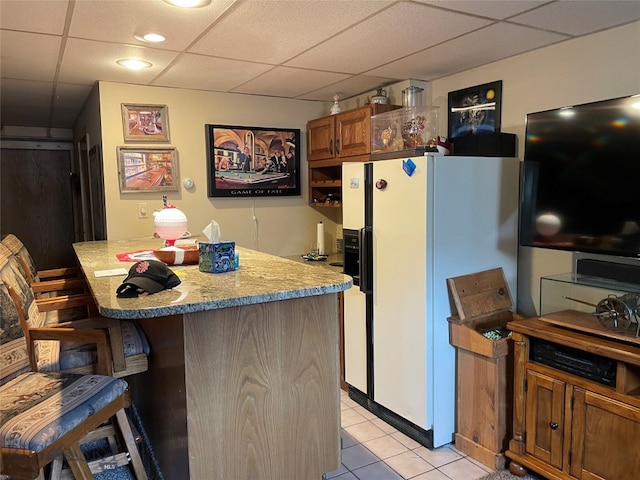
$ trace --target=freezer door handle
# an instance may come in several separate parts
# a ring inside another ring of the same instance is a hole
[[[372,227],[365,227],[359,230],[359,265],[360,289],[363,293],[368,294],[372,293],[372,274],[371,270],[372,266],[371,258],[372,250]]]

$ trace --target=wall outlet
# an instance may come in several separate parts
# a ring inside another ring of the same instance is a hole
[[[148,218],[148,210],[147,203],[141,202],[139,203],[138,204],[138,218],[143,219]]]

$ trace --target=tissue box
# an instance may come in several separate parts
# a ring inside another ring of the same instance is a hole
[[[200,242],[198,246],[199,250],[199,270],[203,272],[212,273],[223,273],[235,270],[235,242],[224,242],[216,243]]]

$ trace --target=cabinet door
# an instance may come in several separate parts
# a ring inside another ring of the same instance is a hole
[[[335,134],[335,124],[334,117],[324,117],[307,122],[307,137],[308,153],[307,160],[310,161],[334,158],[336,153]]]
[[[571,457],[570,472],[572,476],[585,480],[637,480],[640,476],[640,409],[576,387],[574,393],[572,422]]]
[[[336,116],[336,129],[337,133],[336,148],[336,154],[340,157],[347,157],[359,155],[365,155],[370,153],[370,141],[371,110],[369,106],[347,111]]]
[[[526,411],[526,452],[543,461],[557,468],[562,469],[565,403],[565,383],[557,379],[528,370],[527,374]]]

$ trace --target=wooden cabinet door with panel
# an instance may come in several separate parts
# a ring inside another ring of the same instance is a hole
[[[640,408],[635,407],[581,388],[573,387],[573,398],[570,475],[583,480],[637,480],[640,476],[640,454],[634,446],[640,441]]]
[[[309,121],[307,124],[307,137],[308,153],[307,157],[308,161],[312,161],[335,158],[336,154],[335,124],[335,120],[333,116],[328,116]]]
[[[527,370],[527,390],[526,395],[527,399],[526,430],[526,452],[557,468],[562,468],[563,452],[564,425],[565,383],[557,379],[529,370]]]
[[[371,124],[371,108],[369,106],[355,109],[336,115],[336,131],[337,135],[336,146],[336,155],[341,158],[369,154],[371,150],[370,128]]]

